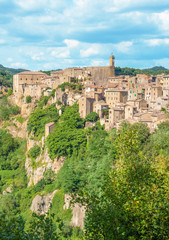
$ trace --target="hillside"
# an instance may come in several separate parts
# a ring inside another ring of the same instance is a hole
[[[146,125],[142,123],[131,124],[123,122],[118,130],[114,129],[108,132],[100,124],[99,120],[95,122],[95,126],[85,129],[85,122],[91,118],[90,113],[84,120],[80,117],[77,104],[70,106],[61,106],[61,115],[55,104],[48,104],[53,96],[51,95],[46,99],[44,95],[36,104],[28,118],[24,118],[19,115],[15,115],[7,101],[3,103],[3,112],[9,111],[12,115],[8,115],[8,122],[3,122],[3,126],[0,130],[0,215],[0,238],[5,239],[10,235],[15,239],[58,239],[86,240],[137,239],[167,239],[169,232],[168,224],[169,208],[168,201],[169,167],[169,122],[163,122],[155,132],[151,133]],[[16,128],[15,132],[20,129],[25,122],[27,123],[27,145],[25,139],[15,138],[3,128]],[[79,220],[77,216],[80,211],[79,207],[80,203],[86,208],[83,231],[79,228],[83,225],[76,225]],[[46,137],[45,126],[52,121],[56,126],[50,134]],[[69,207],[70,195],[75,200],[75,207]],[[32,215],[32,210],[39,214],[48,212],[47,216]],[[76,216],[76,221],[73,220]]]
[[[142,70],[145,71],[164,71],[169,70],[169,69],[166,68],[161,66],[155,66],[155,67],[144,69]]]
[[[13,68],[5,67],[1,64],[0,65],[0,69],[4,70],[5,72],[11,74],[9,75],[13,75],[24,71],[28,71],[30,70],[22,69],[17,69]]]
[[[116,67],[115,68],[115,74],[116,76],[121,75],[125,75],[136,76],[136,74],[143,74],[152,75],[156,75],[164,73],[169,74],[169,70],[161,66],[155,66],[155,67],[144,69],[139,69],[124,67],[126,68]]]
[[[11,87],[12,87],[12,75],[11,74],[4,71],[5,70],[0,69],[0,86]]]

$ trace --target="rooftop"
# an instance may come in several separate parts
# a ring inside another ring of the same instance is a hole
[[[48,76],[48,75],[42,72],[34,71],[23,71],[25,72],[21,72],[17,74],[14,75],[42,75],[45,76],[43,75],[47,76]]]

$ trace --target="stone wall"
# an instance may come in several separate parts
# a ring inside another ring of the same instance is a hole
[[[113,77],[115,75],[114,66],[110,66],[106,67],[86,67],[85,70],[91,73],[91,77],[93,81],[95,84],[100,86],[101,85],[107,87],[108,83],[108,81],[109,77]]]

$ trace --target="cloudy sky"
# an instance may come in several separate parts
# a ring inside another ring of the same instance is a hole
[[[169,4],[168,0],[79,0],[0,0],[0,64],[10,67],[19,68],[24,68],[32,70],[45,70],[78,66],[104,66],[108,65],[108,58],[113,53],[116,59],[115,66],[126,67],[146,68],[154,66],[163,66],[169,69]]]

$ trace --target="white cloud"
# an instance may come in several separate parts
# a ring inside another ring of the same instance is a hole
[[[74,48],[78,46],[79,46],[79,44],[80,42],[76,40],[70,39],[66,39],[63,41],[68,47],[69,48]]]
[[[115,49],[119,52],[124,53],[128,53],[130,51],[133,44],[133,42],[131,41],[125,41],[121,42],[117,44],[114,45]]]
[[[69,49],[68,49],[64,47],[57,47],[59,48],[55,48],[55,50],[52,50],[51,55],[52,57],[59,58],[69,58],[70,57],[70,53]]]
[[[145,40],[144,42],[150,46],[154,46],[165,45],[169,45],[169,38],[164,38],[166,39],[153,39]]]
[[[18,62],[14,63],[13,64],[12,62],[11,67],[13,67],[16,68],[14,67],[19,68],[23,68],[27,67],[27,64]]]
[[[80,56],[83,57],[88,57],[99,54],[99,48],[96,46],[93,46],[89,47],[90,48],[80,50]]]
[[[169,10],[165,10],[165,11],[158,13],[154,13],[150,16],[150,20],[153,22],[155,22],[160,31],[163,31],[167,33],[168,35],[169,27]]]
[[[44,57],[44,52],[41,52],[37,54],[32,54],[31,58],[33,59],[31,60],[39,61],[43,59]]]

